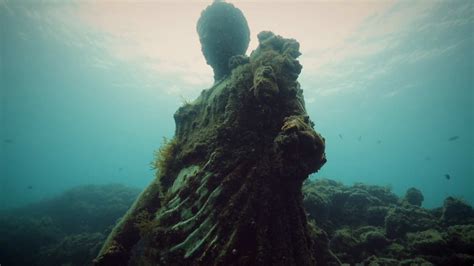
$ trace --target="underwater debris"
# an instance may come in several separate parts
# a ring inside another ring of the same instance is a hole
[[[455,135],[457,136],[453,136],[449,138],[448,137],[448,141],[454,141],[460,138],[460,136]]]
[[[241,13],[233,6],[224,2],[214,3],[203,12],[197,26],[206,59],[213,67],[216,80],[222,79],[205,91],[191,104],[180,107],[174,115],[176,127],[172,152],[167,148],[162,152],[166,159],[157,161],[157,178],[145,191],[112,232],[95,261],[96,265],[266,265],[274,264],[291,265],[314,265],[319,251],[311,234],[302,202],[302,184],[309,174],[317,171],[326,163],[324,138],[315,131],[314,124],[306,113],[302,90],[297,80],[302,68],[297,59],[300,54],[298,41],[287,39],[268,31],[258,33],[259,47],[247,58],[242,56],[234,57],[235,53],[243,53],[248,44],[246,24],[230,19],[227,26],[239,33],[233,38],[238,47],[222,56],[215,58],[224,47],[211,48],[215,40],[223,40],[219,45],[226,46],[226,32],[214,31],[212,37],[208,31],[234,14],[240,17]],[[231,72],[223,64],[233,58]],[[214,17],[215,10],[222,12],[221,17]],[[144,223],[148,230],[139,230]]]

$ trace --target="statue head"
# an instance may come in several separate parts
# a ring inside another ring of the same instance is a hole
[[[197,29],[202,47],[202,51],[208,65],[213,68],[215,81],[219,80],[230,73],[229,60],[232,56],[245,54],[249,44],[250,38],[250,31],[246,20],[242,12],[231,4],[220,1],[215,1],[202,12],[197,24]]]

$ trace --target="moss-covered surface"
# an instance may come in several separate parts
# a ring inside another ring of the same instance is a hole
[[[474,211],[472,207],[468,204],[462,200],[452,197],[447,197],[444,203],[441,215],[441,220],[443,224],[449,226],[449,225],[470,224],[474,224]]]
[[[139,198],[109,236],[96,260],[96,265],[271,265],[313,265],[316,261],[316,245],[311,235],[303,207],[301,185],[310,173],[317,172],[326,161],[324,140],[314,129],[314,124],[307,115],[302,91],[297,80],[302,68],[297,59],[300,54],[298,42],[267,32],[258,33],[259,47],[248,57],[244,55],[249,41],[249,30],[243,14],[229,3],[216,1],[202,12],[197,28],[206,62],[213,67],[216,82],[212,88],[203,91],[197,99],[179,108],[175,114],[176,130],[173,139],[159,150],[155,166],[158,170],[156,179]]]
[[[474,261],[474,223],[472,219],[472,206],[458,199],[450,197],[446,199],[443,207],[431,210],[420,207],[423,197],[418,189],[410,188],[404,197],[400,199],[387,188],[360,184],[349,187],[331,180],[322,179],[312,182],[306,182],[303,188],[304,194],[304,203],[310,219],[320,231],[319,235],[327,236],[330,253],[336,255],[338,260],[344,263],[370,265],[472,265]],[[318,245],[324,250],[324,243]]]
[[[399,199],[386,188],[359,184],[349,187],[327,179],[323,179],[315,182],[306,182],[304,186],[304,202],[309,216],[308,231],[313,243],[314,258],[317,265],[339,265],[343,263],[373,265],[472,265],[474,258],[474,224],[463,210],[469,205],[455,198],[448,198],[442,208],[430,210],[417,207],[417,212],[432,214],[437,224],[434,228],[422,229],[418,227],[403,234],[392,237],[387,236],[385,225],[382,221],[396,208],[409,208],[404,199]],[[90,265],[117,219],[131,203],[139,191],[114,184],[113,186],[85,186],[71,190],[57,198],[23,208],[0,214],[0,260],[6,265]],[[142,211],[136,214],[133,226],[137,228],[137,235],[142,236],[162,234],[163,238],[177,237],[160,225],[158,221],[170,222],[180,220],[180,217],[195,217],[201,209],[185,209],[179,213],[169,209],[180,208],[182,202],[178,196],[167,200],[171,203],[166,211],[153,213]],[[175,249],[187,250],[181,255],[189,257],[200,242],[205,243],[209,233],[215,230],[210,219],[204,219],[200,229]],[[377,210],[377,220],[372,217],[372,211],[356,213],[345,205],[342,194],[352,195],[351,189],[361,195],[364,190],[371,200],[360,200],[359,203],[371,201],[366,210]],[[449,210],[460,215],[454,219],[459,224],[449,225],[444,222],[441,215],[461,202],[459,211]],[[192,219],[186,219],[175,223],[174,228],[191,228],[195,225]],[[137,264],[150,262],[143,259],[138,251],[129,254]],[[72,219],[64,219],[64,217],[80,217],[85,216],[82,227]],[[334,212],[326,212],[323,219],[315,219],[317,213],[323,214],[328,208],[323,205],[331,206]],[[207,193],[203,186],[197,190],[201,196]],[[180,174],[189,173],[196,168],[188,167]],[[182,196],[189,195],[189,191],[181,190]],[[154,214],[161,219],[152,219]],[[103,216],[104,212],[112,216]],[[219,194],[215,192],[210,198]],[[423,220],[424,215],[418,217]]]
[[[91,265],[107,235],[118,219],[125,213],[139,193],[138,189],[131,188],[120,185],[89,185],[75,188],[65,192],[57,197],[17,209],[7,210],[0,213],[0,264],[7,265]]]
[[[417,206],[421,206],[424,199],[424,197],[421,192],[421,191],[417,189],[412,187],[407,190],[404,198],[403,199],[406,203]]]
[[[156,182],[149,187],[110,236],[96,261],[98,265],[116,265],[129,263],[133,265],[178,265],[186,264],[209,265],[253,265],[272,264],[295,265],[314,265],[316,256],[315,243],[311,237],[302,203],[302,184],[309,174],[318,170],[325,163],[324,148],[324,139],[313,130],[314,125],[306,114],[302,92],[296,79],[302,68],[296,59],[299,55],[299,45],[295,40],[282,38],[270,32],[263,32],[258,35],[260,46],[248,57],[238,56],[233,59],[231,75],[201,93],[198,99],[180,108],[175,114],[176,130],[173,142],[173,161],[163,160],[160,164]],[[144,217],[149,217],[149,222],[139,221]],[[144,223],[148,230],[140,230]],[[142,215],[145,209],[148,215]]]

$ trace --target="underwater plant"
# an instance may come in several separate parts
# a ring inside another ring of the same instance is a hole
[[[176,156],[178,151],[177,140],[174,138],[170,140],[164,137],[161,147],[153,154],[155,158],[152,164],[152,169],[156,170],[156,173],[161,175],[166,176],[169,169],[168,167],[172,164]]]

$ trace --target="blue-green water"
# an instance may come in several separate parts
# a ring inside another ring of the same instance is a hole
[[[212,72],[202,58],[194,59],[200,53],[194,19],[208,2],[188,4],[112,2],[97,4],[82,2],[0,1],[0,71],[1,101],[0,208],[16,206],[58,194],[68,188],[81,184],[121,183],[144,188],[155,176],[149,164],[153,159],[153,151],[159,147],[164,137],[172,137],[174,130],[173,114],[184,99],[193,99],[204,89],[212,86]],[[456,195],[474,204],[474,92],[474,22],[472,1],[422,2],[386,2],[374,12],[364,12],[375,8],[370,5],[344,3],[340,5],[359,14],[358,24],[344,27],[352,23],[351,16],[335,18],[340,20],[323,26],[299,18],[311,18],[311,11],[340,9],[327,3],[274,4],[266,10],[266,4],[236,3],[248,17],[253,43],[261,26],[301,42],[303,71],[299,79],[305,94],[307,110],[317,129],[326,139],[328,163],[311,178],[328,177],[349,184],[361,182],[391,186],[398,195],[410,187],[418,187],[424,194],[426,207],[439,206],[447,195]],[[286,10],[291,24],[282,25],[274,19]],[[121,23],[120,17],[96,10],[117,11],[125,18],[135,18]],[[174,63],[170,58],[182,58],[183,54],[193,65]],[[173,13],[175,21],[166,22],[168,11],[189,10]],[[153,35],[161,29],[169,35]],[[331,44],[317,46],[331,39]]]

